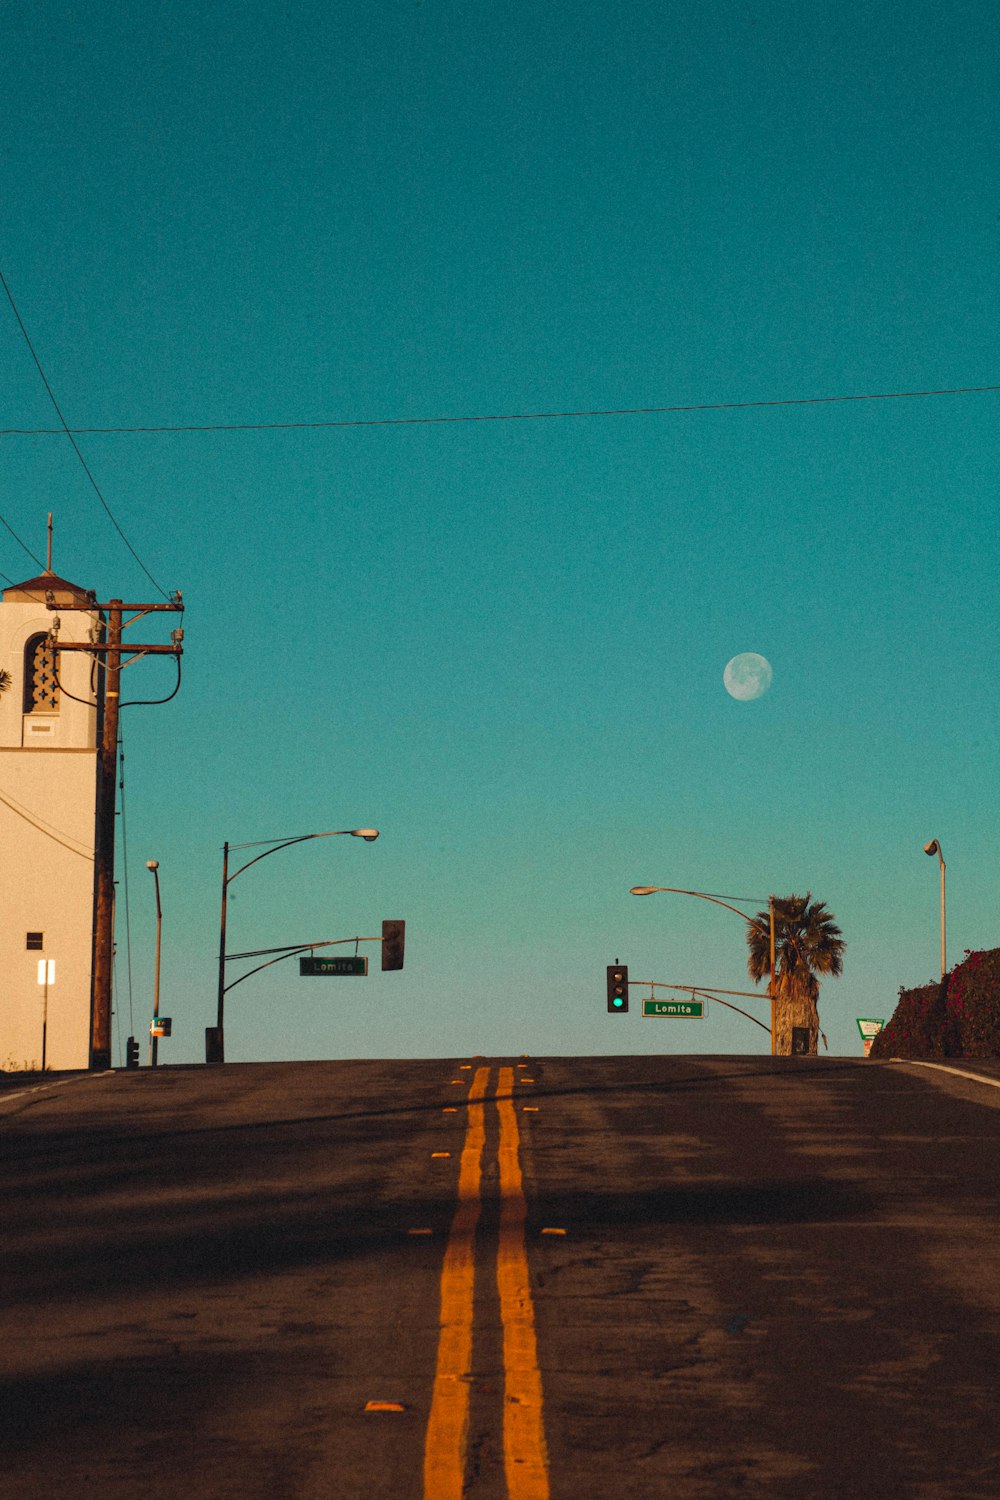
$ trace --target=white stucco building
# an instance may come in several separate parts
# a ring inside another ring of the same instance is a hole
[[[45,606],[48,592],[58,605],[61,641],[87,641],[102,619],[97,609],[66,608],[95,602],[93,594],[47,571],[0,595],[0,1068],[37,1069],[44,1065],[53,1070],[86,1068],[89,1063],[93,942],[96,764],[103,687],[101,670],[87,652],[67,652],[55,663],[46,641],[54,616]],[[39,960],[54,960],[54,981],[47,988],[39,982]]]

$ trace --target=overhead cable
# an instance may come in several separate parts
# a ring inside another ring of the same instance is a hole
[[[45,567],[40,559],[14,530],[2,515],[0,515],[0,522],[14,539],[39,567]]]
[[[166,598],[170,597],[150,572],[127,537],[111,509],[87,464],[71,430],[66,422],[57,400],[29,336],[5,277],[0,268],[0,280],[26,344],[61,425],[60,429],[68,439],[87,477],[103,508],[134,559],[153,585]]]
[[[617,408],[578,409],[480,414],[342,419],[314,421],[224,423],[67,428],[18,428],[0,429],[0,436],[15,436],[82,435],[130,435],[310,430],[396,426],[464,424],[687,413],[901,400],[1000,392],[1000,384],[978,386],[918,390],[873,392],[853,394]]]
[[[93,861],[94,857],[93,848],[87,846],[73,835],[57,829],[8,795],[0,791],[0,803],[40,831],[44,835],[80,857]]]

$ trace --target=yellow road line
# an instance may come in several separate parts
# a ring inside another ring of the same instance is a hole
[[[489,1067],[476,1069],[468,1094],[468,1124],[459,1168],[458,1204],[444,1258],[440,1288],[440,1332],[434,1384],[425,1442],[423,1479],[425,1500],[461,1500],[464,1486],[465,1457],[469,1410],[469,1378],[472,1350],[475,1237],[480,1211],[481,1161],[485,1140],[484,1103]]]
[[[515,1110],[511,1097],[515,1077],[513,1067],[500,1068],[496,1102],[500,1120],[499,1169],[501,1198],[497,1276],[503,1332],[505,1378],[504,1427],[504,1460],[509,1500],[550,1500],[543,1420],[543,1399],[525,1242],[526,1207],[519,1157],[519,1135]]]

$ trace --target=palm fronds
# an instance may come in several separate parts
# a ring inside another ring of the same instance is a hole
[[[808,891],[804,896],[794,895],[774,899],[776,980],[778,984],[799,982],[807,989],[807,981],[817,974],[839,975],[842,971],[845,940],[825,902],[813,901]],[[770,912],[765,910],[757,913],[747,930],[748,970],[754,981],[770,976]]]

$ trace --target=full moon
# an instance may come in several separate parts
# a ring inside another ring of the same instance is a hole
[[[723,679],[726,690],[733,698],[742,701],[756,699],[766,693],[772,683],[772,668],[767,659],[757,653],[749,652],[737,655],[728,662],[724,670]]]

